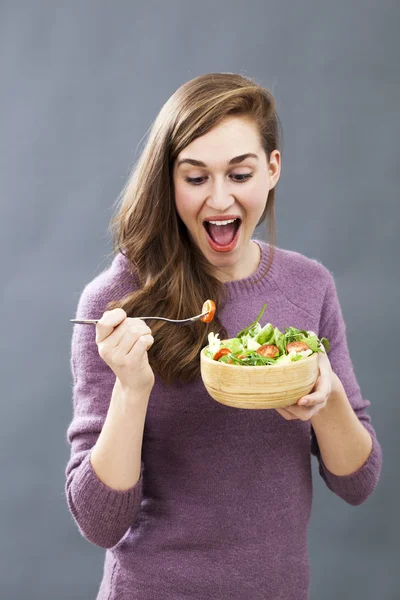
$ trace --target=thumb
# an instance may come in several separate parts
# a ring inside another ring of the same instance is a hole
[[[115,328],[124,321],[127,317],[127,313],[121,308],[117,308],[110,311],[105,311],[96,326],[96,344],[102,341],[112,333]]]

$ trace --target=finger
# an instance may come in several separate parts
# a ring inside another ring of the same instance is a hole
[[[322,373],[326,374],[329,373],[332,369],[331,364],[327,355],[326,352],[324,353],[319,353],[319,370],[322,375]]]
[[[292,415],[292,418],[299,419],[303,421],[306,421],[310,419],[320,410],[321,406],[315,407],[317,406],[305,407],[300,407],[295,404],[287,408],[288,412]]]
[[[275,410],[286,420],[293,420],[298,418],[290,412],[284,408],[276,408]]]
[[[154,337],[151,335],[146,334],[146,335],[140,337],[142,338],[141,340],[144,345],[145,343],[145,348],[147,352],[153,344],[154,342]]]
[[[298,401],[297,405],[301,407],[306,407],[319,406],[323,404],[327,401],[329,395],[328,390],[324,390],[312,394],[308,396],[305,396]]]
[[[140,319],[136,318],[129,318],[129,317],[122,323],[121,327],[126,327],[124,328],[139,332],[142,335],[147,334],[152,335],[152,331],[150,327],[146,324],[146,322]]]
[[[127,355],[128,358],[132,360],[139,360],[150,348],[154,342],[154,339],[152,335],[145,334],[140,336],[135,342]]]
[[[151,330],[144,321],[140,320],[141,319],[127,317],[118,325],[117,325],[109,336],[107,336],[107,344],[109,347],[114,349],[120,346],[121,342],[125,339],[126,333],[129,331],[137,331],[138,335],[147,333],[152,334]],[[126,342],[124,348],[122,348],[122,351],[129,352],[136,338],[135,338],[129,346],[130,347],[126,348]]]
[[[127,318],[126,312],[121,308],[117,308],[111,311],[105,311],[100,319],[96,325],[96,343],[100,343],[113,332],[115,328]]]
[[[133,323],[128,327],[124,331],[123,335],[114,350],[116,354],[123,356],[127,355],[132,349],[134,345],[139,339],[140,337],[144,337],[148,338],[151,337],[151,330],[147,326],[143,327]]]
[[[318,377],[317,381],[313,389],[313,392],[302,397],[297,403],[300,406],[313,406],[322,404],[327,401],[330,393],[331,388],[330,377],[322,375]]]

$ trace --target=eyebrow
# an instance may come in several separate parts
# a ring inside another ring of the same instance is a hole
[[[235,157],[231,159],[228,163],[228,165],[238,164],[238,163],[242,162],[248,158],[254,158],[258,160],[258,156],[253,153],[247,153]],[[177,165],[178,167],[181,165],[186,163],[194,166],[203,167],[208,167],[205,163],[201,161],[189,158],[186,158],[179,161]]]

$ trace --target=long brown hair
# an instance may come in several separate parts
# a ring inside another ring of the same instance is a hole
[[[179,153],[195,139],[205,134],[227,117],[233,115],[247,116],[257,124],[268,161],[273,150],[280,147],[281,129],[272,93],[244,75],[225,73],[213,73],[200,76],[182,85],[163,106],[152,126],[145,146],[119,198],[120,205],[110,224],[114,250],[122,253],[128,258],[131,272],[140,284],[138,289],[120,300],[109,303],[108,310],[121,306],[129,316],[146,314],[178,319],[186,318],[199,313],[205,300],[213,299],[217,307],[217,314],[211,323],[198,322],[186,328],[155,321],[149,323],[155,341],[149,352],[149,362],[153,369],[166,383],[171,384],[175,381],[188,382],[200,375],[199,351],[207,344],[208,332],[219,331],[221,340],[228,335],[218,319],[218,309],[226,303],[225,285],[213,275],[213,267],[197,247],[191,241],[185,226],[176,211],[172,176],[174,163]],[[265,209],[257,225],[267,219],[267,231],[270,248],[267,268],[261,277],[267,273],[273,260],[276,236],[274,203],[275,187],[269,193]]]

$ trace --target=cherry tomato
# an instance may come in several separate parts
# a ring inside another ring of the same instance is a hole
[[[200,318],[201,321],[206,322],[210,322],[213,320],[216,309],[216,308],[215,304],[213,300],[208,299],[203,305],[201,313],[202,312],[203,313],[207,312],[207,314]]]
[[[279,356],[279,349],[276,345],[272,344],[264,344],[257,349],[256,352],[257,353],[263,356],[264,356],[271,358],[275,358],[278,354]]]
[[[224,355],[230,354],[231,351],[227,348],[221,348],[220,350],[216,352],[213,358],[213,360],[217,360],[223,356]]]
[[[289,350],[304,351],[309,350],[309,347],[306,342],[302,341],[294,341],[290,343],[286,346],[287,353],[291,351]]]

